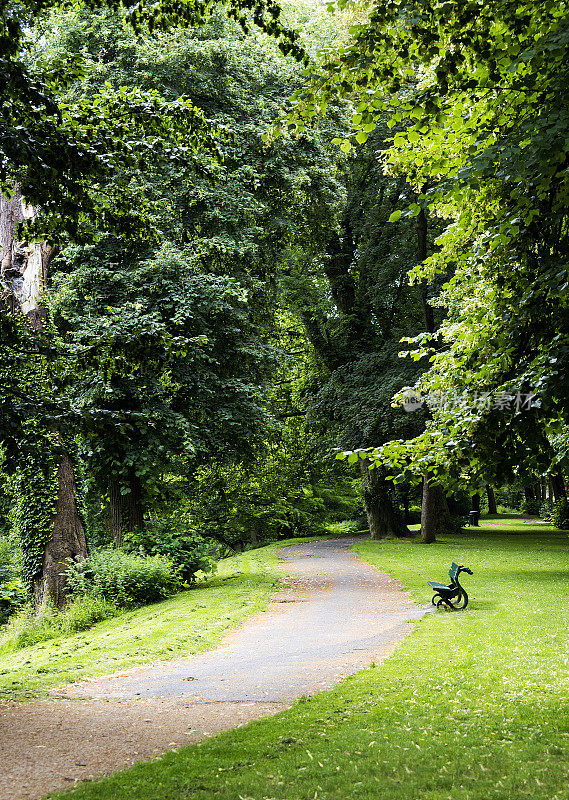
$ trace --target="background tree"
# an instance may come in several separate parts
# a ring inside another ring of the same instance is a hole
[[[384,175],[379,157],[384,144],[384,131],[376,133],[360,154],[345,165],[347,194],[339,226],[328,239],[326,252],[323,257],[316,254],[308,271],[302,257],[291,265],[282,282],[287,300],[299,315],[326,373],[314,398],[312,413],[327,419],[337,433],[341,448],[369,447],[380,441],[387,441],[397,430],[403,437],[419,433],[424,422],[422,414],[406,414],[392,407],[392,397],[398,390],[414,381],[418,373],[417,366],[397,358],[401,336],[415,333],[422,328],[423,300],[420,292],[408,286],[407,273],[417,260],[417,235],[413,222],[398,229],[388,225],[388,218],[411,198],[404,182]],[[386,474],[380,470],[371,470],[363,460],[360,465],[367,516],[372,538],[408,533]]]
[[[561,377],[567,356],[566,208],[567,116],[563,100],[569,36],[565,4],[496,2],[476,8],[453,2],[426,5],[410,2],[375,5],[368,20],[353,27],[354,39],[339,56],[324,61],[319,78],[298,102],[298,113],[310,116],[323,100],[337,92],[355,92],[360,100],[354,122],[358,141],[364,141],[388,109],[392,125],[405,124],[395,135],[387,162],[396,173],[405,175],[419,197],[403,214],[413,217],[428,207],[450,221],[435,253],[412,273],[417,280],[454,270],[437,303],[446,310],[435,351],[419,347],[433,363],[420,387],[430,396],[438,392],[464,397],[466,402],[437,409],[426,433],[410,448],[402,442],[383,450],[382,463],[432,466],[449,484],[460,475],[468,475],[473,489],[483,478],[503,480],[533,459],[537,474],[552,469],[565,454],[543,445],[545,436],[551,442],[567,423],[567,386]],[[531,410],[519,401],[535,394]]]

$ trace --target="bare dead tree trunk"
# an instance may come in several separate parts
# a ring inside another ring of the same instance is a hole
[[[410,532],[392,496],[392,490],[379,469],[369,469],[369,461],[362,459],[358,462],[364,493],[364,502],[371,539],[379,539],[391,536],[400,538],[409,536]]]
[[[497,514],[497,509],[494,491],[492,486],[489,484],[487,484],[486,487],[489,514]]]
[[[438,536],[443,534],[448,531],[451,520],[448,505],[443,487],[435,483],[431,476],[425,476],[423,482],[423,488],[421,510],[421,541],[424,543],[432,543],[436,541]]]
[[[15,238],[15,228],[23,219],[34,217],[34,210],[24,205],[20,192],[17,188],[10,199],[0,195],[0,270],[5,304],[15,313],[23,313],[33,330],[41,330],[45,321],[45,314],[39,303],[41,293],[46,283],[48,266],[55,250],[46,243],[31,243],[19,241]],[[73,464],[69,455],[64,452],[58,467],[58,494],[55,514],[50,524],[51,536],[45,545],[41,573],[32,577],[34,601],[37,608],[49,601],[59,608],[64,606],[67,600],[65,571],[68,558],[85,558],[87,554],[85,531],[77,509]],[[61,438],[57,431],[53,432],[61,444]]]

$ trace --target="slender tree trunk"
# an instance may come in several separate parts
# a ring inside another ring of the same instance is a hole
[[[488,503],[489,514],[497,514],[497,509],[494,491],[492,486],[487,483],[486,488]]]
[[[425,476],[423,482],[423,486],[421,510],[421,541],[424,543],[430,543],[435,542],[438,536],[443,534],[448,530],[450,523],[450,514],[444,490],[440,485],[435,484],[430,476]]]
[[[524,489],[524,494],[526,502],[529,502],[535,499],[534,494],[533,487],[529,486],[525,486]]]
[[[134,468],[131,468],[129,475],[129,492],[125,497],[127,510],[128,530],[134,532],[140,532],[144,530],[144,510],[142,500],[142,487],[140,479],[136,474]]]
[[[120,549],[123,545],[122,510],[123,500],[120,484],[117,480],[113,480],[109,486],[110,523],[110,528],[114,544],[116,548]]]
[[[371,539],[380,539],[388,536],[401,537],[409,536],[410,532],[392,496],[393,491],[379,469],[370,469],[368,460],[363,459],[358,462],[364,493],[364,502]]]
[[[16,226],[25,218],[33,218],[34,212],[32,208],[24,206],[20,192],[16,190],[10,200],[0,194],[0,269],[3,280],[6,305],[15,313],[22,313],[34,330],[41,330],[45,321],[45,314],[39,303],[40,294],[46,282],[49,263],[54,254],[54,248],[45,243],[30,243],[17,241],[14,236]],[[58,467],[58,495],[55,514],[50,524],[51,535],[44,549],[41,574],[32,577],[35,606],[39,607],[49,601],[62,608],[66,601],[65,572],[68,558],[86,558],[87,548],[84,528],[78,512],[75,496],[76,492],[72,460],[65,452]],[[53,432],[60,439],[58,432]]]

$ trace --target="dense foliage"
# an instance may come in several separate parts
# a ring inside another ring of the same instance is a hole
[[[90,546],[100,574],[116,575],[121,555],[97,556],[111,545],[130,552],[143,573],[156,558],[168,558],[177,579],[189,584],[220,555],[281,537],[322,532],[333,522],[361,519],[362,498],[372,536],[409,536],[410,506],[423,504],[423,533],[436,490],[439,526],[451,525],[449,511],[463,519],[465,488],[477,506],[488,491],[488,509],[499,505],[562,516],[569,441],[567,262],[567,112],[564,100],[569,34],[565,4],[493,1],[474,7],[454,0],[425,4],[409,0],[363,6],[340,0],[333,18],[309,0],[280,7],[262,0],[175,4],[163,0],[126,11],[116,3],[54,6],[49,2],[2,5],[0,35],[5,47],[0,176],[4,210],[19,191],[36,209],[15,232],[18,247],[2,255],[0,416],[1,524],[17,556],[3,588],[5,609],[18,605],[21,580],[39,597],[52,534],[66,514],[74,517],[81,561]],[[34,323],[23,311],[20,265],[33,251],[32,235],[45,241],[46,258]],[[333,448],[358,469],[357,474],[333,462]],[[115,585],[108,602],[121,602]]]
[[[431,366],[418,387],[426,396],[434,420],[412,446],[393,444],[376,455],[396,472],[410,465],[420,475],[428,468],[446,475],[446,481],[461,482],[466,471],[474,485],[482,474],[499,481],[512,480],[520,470],[546,471],[566,456],[559,434],[567,422],[567,386],[564,376],[569,344],[567,336],[567,120],[564,100],[569,33],[565,4],[496,2],[474,6],[451,2],[425,5],[412,1],[374,5],[368,21],[353,27],[353,42],[323,63],[321,72],[313,76],[308,99],[298,96],[298,114],[311,116],[316,98],[354,91],[360,100],[353,122],[362,142],[386,112],[395,134],[384,161],[386,170],[403,175],[416,192],[416,201],[390,218],[418,217],[426,208],[448,221],[445,232],[437,238],[437,250],[411,273],[416,280],[453,272],[435,302],[447,312],[434,345],[430,335],[414,341],[417,354],[431,357]]]

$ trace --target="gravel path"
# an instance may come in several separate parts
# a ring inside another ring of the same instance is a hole
[[[348,549],[357,539],[338,539],[291,546],[280,550],[288,577],[265,613],[258,614],[224,638],[222,645],[214,650],[65,687],[52,692],[53,701],[0,704],[0,800],[36,800],[44,794],[86,779],[112,772],[152,756],[285,708],[297,698],[330,688],[341,679],[387,657],[411,629],[410,621],[423,615],[426,609],[414,606],[395,580],[378,572]]]

